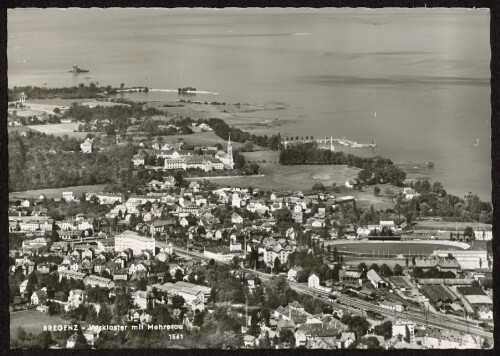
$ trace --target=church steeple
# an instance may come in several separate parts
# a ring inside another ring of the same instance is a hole
[[[230,137],[230,133],[229,135],[227,147],[227,152],[228,156],[232,157],[233,154],[231,141]]]

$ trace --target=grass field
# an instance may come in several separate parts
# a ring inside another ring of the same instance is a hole
[[[58,98],[54,99],[33,99],[29,100],[29,104],[36,104],[53,106],[62,107],[67,107],[71,106],[72,103],[76,103],[81,104],[81,103],[89,101],[89,99],[63,99]]]
[[[44,132],[42,133],[49,134],[66,134],[73,133],[73,131],[78,129],[78,123],[65,123],[61,124],[56,124],[38,125],[26,126],[29,128],[35,131]]]
[[[70,320],[65,320],[58,316],[50,316],[46,314],[41,313],[35,310],[29,310],[25,311],[14,312],[10,314],[10,331],[12,336],[18,327],[22,327],[28,334],[30,332],[36,335],[43,331],[43,325],[55,325],[70,324]]]
[[[243,152],[242,154],[245,158],[247,162],[255,162],[259,164],[259,165],[263,165],[276,162],[279,162],[279,151],[258,151],[254,152]],[[262,163],[262,161],[264,161],[267,163]]]
[[[401,188],[398,188],[389,184],[380,184],[378,185],[381,190],[380,196],[375,197],[373,193],[373,188],[374,187],[370,186],[363,188],[363,191],[353,190],[348,194],[356,198],[356,204],[358,208],[366,209],[373,205],[375,209],[386,209],[393,208],[395,204],[389,197],[385,196],[384,189],[388,188],[394,191],[396,191]]]
[[[31,109],[19,109],[16,114],[20,117],[26,117],[43,115],[44,113],[44,111]]]
[[[173,135],[161,136],[163,139],[162,144],[169,143],[171,144],[176,143],[179,138],[181,138],[187,143],[195,146],[199,145],[214,146],[218,143],[222,144],[225,151],[227,142],[217,136],[212,132],[200,132],[198,133],[189,134],[181,135]],[[146,139],[146,134],[142,132],[135,132],[133,137],[134,141],[141,141]],[[232,142],[233,148],[238,148],[242,146],[242,144],[237,142]],[[154,138],[159,137],[155,135]],[[127,143],[124,141],[124,145]]]
[[[331,185],[334,181],[338,184],[343,184],[347,179],[351,179],[356,176],[358,169],[345,166],[333,166],[319,165],[297,166],[284,166],[272,164],[261,164],[261,171],[265,176],[236,177],[238,178],[231,177],[212,180],[215,183],[226,186],[246,187],[250,186],[264,190],[309,190],[316,183],[320,182],[326,185]]]
[[[58,199],[62,197],[62,192],[68,191],[72,191],[74,196],[79,197],[82,193],[87,192],[101,192],[106,185],[77,186],[61,188],[45,189],[31,190],[20,192],[13,192],[9,193],[9,198],[36,198],[44,193],[47,198],[54,198]]]

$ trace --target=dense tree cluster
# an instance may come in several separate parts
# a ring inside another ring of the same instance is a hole
[[[111,94],[116,94],[116,88],[109,86],[103,87],[99,87],[95,84],[91,83],[86,87],[82,82],[79,86],[56,88],[25,86],[10,88],[8,90],[8,101],[13,101],[17,100],[23,91],[27,97],[31,99],[50,99],[54,98],[71,99],[85,99],[102,97],[104,93]]]
[[[374,329],[374,333],[378,335],[380,335],[384,337],[384,340],[387,340],[391,338],[392,336],[392,322],[389,320],[381,324],[375,326]]]
[[[357,340],[358,339],[365,335],[370,328],[370,324],[367,320],[367,319],[358,315],[354,315],[346,314],[342,317],[341,321],[348,326],[350,330],[354,331],[356,335]]]
[[[214,265],[209,267],[207,271],[205,271],[205,277],[209,286],[212,288],[211,297],[211,301],[216,302],[220,302],[245,303],[245,288],[240,279],[232,275],[229,271],[229,267],[221,265]]]
[[[127,128],[133,125],[137,126],[136,131],[140,131],[156,135],[192,134],[193,132],[190,126],[194,121],[190,117],[179,119],[162,120],[151,118],[155,115],[160,115],[164,117],[165,112],[149,107],[145,109],[141,103],[137,103],[131,102],[126,105],[104,106],[89,107],[73,103],[68,110],[64,113],[64,117],[70,118],[82,123],[79,127],[79,131],[84,131],[105,132],[110,135],[114,135],[116,131],[123,133],[127,131]]]
[[[214,118],[210,118],[207,123],[213,129],[215,134],[220,137],[224,140],[228,139],[230,134],[232,140],[236,142],[242,142],[240,143],[250,142],[259,146],[275,150],[279,149],[281,144],[281,138],[279,134],[270,136],[266,135],[255,135],[230,126],[224,121],[222,119]]]
[[[456,278],[456,276],[453,272],[449,271],[440,271],[435,267],[431,268],[427,271],[425,272],[419,267],[415,267],[413,271],[413,277],[418,279],[419,278],[452,278],[450,279]]]
[[[394,165],[392,161],[378,156],[377,157],[365,158],[342,152],[333,152],[318,148],[315,143],[305,143],[291,146],[280,151],[280,163],[284,165],[297,165],[312,164],[327,165],[347,165],[362,169],[358,176],[358,180],[362,183],[366,184],[389,183],[398,186],[402,186],[406,177],[406,173]]]
[[[396,202],[395,209],[400,216],[404,216],[407,222],[412,222],[418,217],[424,217],[435,216],[446,217],[453,221],[475,221],[492,224],[492,204],[489,202],[483,202],[477,195],[473,194],[461,198],[447,193],[440,182],[436,181],[432,183],[426,180],[420,180],[409,185],[413,188],[421,195],[409,200],[402,199],[399,195]]]
[[[131,160],[135,152],[134,146],[129,145],[124,147],[112,146],[106,151],[87,154],[80,152],[81,141],[67,136],[59,137],[32,132],[24,138],[17,133],[12,132],[9,142],[9,191],[21,191],[31,189],[53,188],[83,185],[91,185],[117,182],[132,177],[132,165]]]

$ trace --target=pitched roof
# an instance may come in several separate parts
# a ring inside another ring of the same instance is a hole
[[[373,283],[377,283],[377,284],[381,282],[385,282],[383,278],[379,276],[377,272],[375,270],[371,269],[367,272],[367,276]]]

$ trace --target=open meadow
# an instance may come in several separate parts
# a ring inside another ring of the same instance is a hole
[[[202,132],[190,134],[176,135],[167,135],[161,136],[163,141],[162,142],[163,144],[167,143],[171,144],[176,143],[179,139],[183,139],[185,143],[190,144],[195,146],[199,145],[214,146],[218,143],[222,144],[225,151],[225,147],[228,141],[225,141],[221,138],[217,136],[214,132],[207,132]],[[135,142],[139,142],[147,140],[145,132],[134,132],[132,137]],[[243,146],[243,144],[236,142],[232,142],[233,148],[238,148]],[[126,141],[122,141],[122,145],[126,145]],[[153,136],[153,140],[160,136]]]
[[[40,125],[36,125],[26,126],[33,130],[47,134],[66,134],[73,133],[73,131],[78,130],[78,123],[63,123],[59,124],[52,124]]]
[[[57,325],[70,324],[69,320],[62,319],[61,317],[55,315],[51,316],[42,313],[33,309],[30,310],[14,312],[10,314],[10,331],[11,335],[14,335],[17,328],[21,327],[28,333],[30,332],[36,335],[43,331],[43,325]]]
[[[43,193],[48,199],[53,198],[58,199],[62,197],[62,192],[68,191],[72,191],[74,196],[77,197],[81,196],[82,193],[89,192],[102,192],[106,184],[101,185],[79,186],[68,187],[64,188],[42,189],[32,190],[17,192],[13,192],[9,193],[9,198],[38,198]]]
[[[309,165],[306,166],[285,166],[274,164],[261,164],[261,172],[265,175],[261,176],[212,178],[207,177],[207,179],[224,186],[249,187],[249,186],[263,190],[293,190],[297,191],[304,190],[309,190],[316,183],[322,183],[325,185],[331,185],[334,181],[338,184],[343,184],[347,179],[351,179],[357,175],[358,169],[345,166]]]

